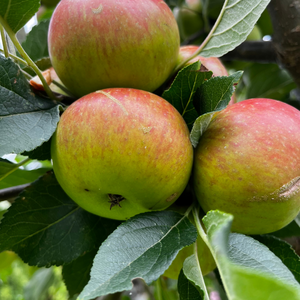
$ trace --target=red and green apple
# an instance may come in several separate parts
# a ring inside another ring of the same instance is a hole
[[[189,131],[185,122],[180,114],[170,103],[158,96],[142,90],[123,88],[112,88],[102,90],[86,95],[70,105],[62,115],[55,134],[52,140],[51,150],[54,172],[59,183],[64,190],[79,206],[92,213],[107,218],[125,220],[139,213],[165,209],[177,199],[186,187],[191,174],[193,159],[193,150],[189,137]]]
[[[180,44],[178,27],[172,12],[165,2],[158,0],[134,0],[130,1],[110,0],[62,0],[57,6],[52,16],[49,27],[48,40],[49,53],[53,67],[61,80],[72,93],[77,96],[82,96],[100,89],[115,87],[126,87],[140,89],[148,91],[154,91],[168,79],[176,65]]]
[[[193,179],[195,192],[198,200],[204,211],[219,210],[230,213],[234,216],[232,229],[237,232],[248,234],[263,234],[276,231],[287,225],[296,217],[300,210],[300,111],[293,107],[283,102],[270,99],[249,99],[232,105],[217,113],[200,140],[195,151]]]

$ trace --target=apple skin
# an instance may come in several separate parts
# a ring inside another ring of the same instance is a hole
[[[214,57],[209,57],[209,58],[198,55],[198,56],[188,62],[187,65],[195,62],[199,60],[200,60],[203,65],[210,71],[212,71],[215,76],[228,76],[228,73],[226,69],[222,63],[218,58]],[[194,45],[191,45],[187,46],[181,46],[179,52],[178,65],[192,55],[198,48],[198,46]]]
[[[225,67],[220,60],[216,57],[203,57],[199,55],[193,59],[189,61],[186,65],[193,63],[199,60],[200,60],[202,65],[207,69],[210,71],[212,71],[214,76],[228,76],[228,73]],[[188,45],[190,46],[184,46],[180,47],[178,61],[177,60],[177,65],[181,64],[184,60],[188,59],[191,55],[197,51],[198,47],[199,46],[192,45]],[[229,103],[229,105],[236,103],[236,99],[235,94],[233,94]]]
[[[246,234],[263,234],[273,232],[282,228],[288,224],[296,217],[300,210],[300,111],[285,103],[275,100],[258,98],[246,100],[232,105],[223,110],[218,112],[201,138],[195,151],[193,180],[196,196],[205,213],[211,210],[220,210],[234,215],[232,230],[238,232]],[[295,180],[291,186],[286,186],[291,180]]]
[[[186,124],[182,117],[172,105],[160,97],[146,91],[124,88],[112,88],[95,92],[85,96],[76,101],[63,113],[52,141],[51,150],[54,172],[59,183],[64,190],[79,206],[92,213],[107,218],[124,220],[140,213],[155,210],[163,210],[175,202],[185,188],[190,177],[193,161],[193,150],[189,137],[189,132]],[[108,195],[122,195],[125,199],[115,206]]]
[[[201,0],[187,0],[185,1],[188,8],[195,11],[195,12],[202,13],[202,4]]]
[[[197,252],[200,265],[202,274],[206,275],[212,271],[216,268],[216,264],[211,253],[209,249],[205,243],[200,236],[198,236],[197,241]],[[167,277],[175,280],[178,279],[179,274],[183,266],[183,264],[186,258],[190,256],[194,253],[194,244],[191,245],[180,250],[175,259],[170,266],[165,272],[163,275]]]
[[[115,87],[126,87],[140,89],[148,91],[154,91],[167,80],[175,67],[180,45],[180,38],[177,24],[172,12],[164,1],[156,0],[100,0],[62,0],[55,9],[50,22],[48,36],[48,44],[51,61],[54,68],[59,77],[72,93],[77,96],[82,96],[100,89]]]
[[[257,41],[261,40],[262,36],[262,34],[259,27],[257,26],[259,25],[255,25],[250,33],[247,37],[246,40],[249,41]]]

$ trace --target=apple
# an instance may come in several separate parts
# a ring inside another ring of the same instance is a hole
[[[202,4],[201,0],[187,0],[185,1],[188,8],[195,11],[195,12],[202,13]]]
[[[250,33],[247,37],[246,40],[249,41],[257,41],[261,40],[262,36],[262,34],[259,27],[256,25],[255,25]]]
[[[234,215],[232,230],[237,232],[248,234],[264,234],[276,231],[287,225],[296,217],[300,210],[300,111],[285,103],[270,99],[249,99],[232,105],[217,113],[208,128],[200,139],[195,151],[193,179],[195,194],[201,206],[205,212],[212,210],[220,210]]]
[[[203,57],[199,55],[193,59],[189,61],[186,65],[193,63],[199,60],[200,60],[202,65],[207,69],[210,71],[212,71],[214,76],[228,76],[228,73],[225,67],[220,60],[216,57]],[[199,47],[194,45],[190,45],[188,46],[184,46],[180,47],[178,61],[177,60],[177,65],[181,64],[184,61],[189,58],[192,54],[196,52],[198,48]],[[236,101],[235,95],[233,95],[229,104],[230,105],[235,103]]]
[[[157,210],[163,210],[175,202],[185,188],[190,177],[193,161],[193,150],[189,137],[189,131],[185,122],[180,114],[170,103],[158,96],[142,90],[123,88],[112,88],[98,91],[87,95],[72,103],[62,115],[55,134],[52,140],[51,151],[54,172],[59,183],[64,190],[79,206],[92,213],[107,218],[125,220],[139,213]]]
[[[211,253],[209,249],[205,243],[200,236],[198,236],[197,241],[197,252],[200,265],[202,274],[206,275],[212,271],[216,268],[216,264]],[[175,259],[170,266],[165,272],[163,275],[167,277],[175,280],[178,279],[179,274],[183,266],[183,264],[186,258],[190,256],[194,253],[194,244],[191,245],[180,250]]]
[[[179,28],[180,36],[182,40],[186,40],[194,34],[198,32],[203,28],[204,24],[202,17],[202,15],[188,8],[184,8],[184,7],[180,8],[176,7],[175,9],[174,7],[173,13],[176,19]]]
[[[82,96],[100,89],[115,87],[126,87],[140,89],[148,91],[154,91],[166,81],[175,68],[180,45],[180,38],[177,24],[172,12],[163,0],[139,0],[125,1],[117,0],[113,1],[109,0],[62,0],[55,9],[50,22],[48,36],[48,42],[49,52],[52,64],[58,76],[71,92],[77,96]]]
[[[195,62],[199,60],[200,60],[204,67],[210,71],[212,71],[215,76],[228,76],[228,73],[226,69],[222,63],[219,58],[213,57],[203,57],[199,55],[198,56],[188,62],[187,65]],[[177,60],[177,65],[178,65],[185,60],[191,56],[191,55],[197,51],[198,47],[198,46],[194,45],[190,45],[188,46],[184,46],[180,47],[178,61]]]

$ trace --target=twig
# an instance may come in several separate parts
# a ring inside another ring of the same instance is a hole
[[[246,41],[232,51],[223,56],[222,55],[222,60],[227,61],[235,60],[246,61],[261,63],[277,63],[277,55],[274,47],[272,41]]]
[[[24,185],[20,185],[8,188],[2,189],[0,191],[0,202],[3,201],[9,201],[17,197],[24,189],[30,185],[31,184],[22,184]]]
[[[37,66],[32,60],[23,48],[17,39],[15,34],[5,20],[0,16],[0,22],[6,31],[8,35],[20,54],[24,59],[27,62],[28,66],[32,68],[35,73],[37,74],[41,81],[47,94],[52,100],[56,100],[55,96],[49,87],[42,73]]]
[[[295,82],[300,89],[300,20],[300,2],[295,0],[272,0],[269,5],[268,9],[271,19],[273,27],[273,43],[277,53],[279,63],[288,71],[293,78]]]

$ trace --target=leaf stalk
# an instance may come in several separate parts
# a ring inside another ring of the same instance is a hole
[[[226,5],[227,5],[229,0],[225,0],[221,11],[214,25],[209,33],[203,42],[194,53],[175,68],[174,73],[177,73],[180,69],[184,67],[185,64],[200,54],[210,40],[215,31],[219,25],[221,21],[225,11]]]
[[[56,99],[55,95],[54,95],[41,72],[37,66],[28,55],[23,48],[16,37],[15,33],[12,30],[5,20],[0,16],[0,22],[4,28],[16,48],[27,63],[27,65],[33,69],[40,79],[44,87],[45,91],[49,97],[50,99],[55,100],[57,100]]]
[[[9,57],[9,53],[7,43],[6,44],[5,32],[3,27],[0,23],[0,33],[2,41],[3,49],[3,50],[1,49],[3,52],[5,56],[5,57]]]
[[[11,174],[15,171],[20,167],[22,166],[31,160],[29,157],[25,159],[19,163],[14,165],[14,169],[13,167],[9,172],[5,173],[1,178],[0,176],[0,181],[7,177],[7,176]]]

